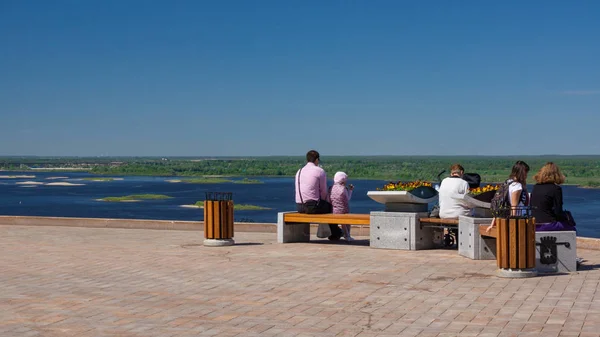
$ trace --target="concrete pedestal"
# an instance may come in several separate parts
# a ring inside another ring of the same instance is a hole
[[[430,249],[434,247],[433,238],[433,228],[421,228],[418,218],[427,216],[427,212],[371,212],[370,223],[370,247],[375,248],[409,250],[415,250]]]
[[[458,247],[459,255],[467,257],[471,259],[480,260],[496,260],[496,238],[482,237],[479,232],[479,225],[490,225],[493,218],[479,218],[464,216],[460,216],[458,228],[459,234],[459,245]]]
[[[216,247],[229,246],[234,245],[234,240],[232,239],[205,239],[203,243],[204,246],[211,247]]]
[[[538,273],[536,269],[503,269],[499,268],[496,272],[497,277],[508,278],[526,278],[535,277],[539,274]]]
[[[576,232],[572,231],[547,231],[543,232],[536,232],[536,269],[541,273],[571,272],[575,272],[577,267],[576,260],[577,255],[576,242]]]
[[[294,224],[284,223],[284,214],[293,212],[278,212],[277,233],[277,242],[280,243],[305,242],[310,242],[310,224],[306,223]]]

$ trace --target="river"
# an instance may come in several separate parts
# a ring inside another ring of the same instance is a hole
[[[203,184],[173,183],[167,180],[178,179],[173,177],[111,176],[123,180],[103,181],[90,181],[82,179],[96,176],[81,172],[0,172],[0,176],[13,176],[26,175],[35,177],[14,179],[0,178],[0,215],[109,218],[183,220],[202,220],[203,214],[202,209],[180,207],[204,200],[206,191],[232,192],[235,204],[250,204],[270,208],[269,210],[235,211],[235,221],[275,223],[277,219],[277,212],[294,210],[294,178],[256,177],[264,184],[235,184],[231,183]],[[586,189],[573,186],[563,186],[564,207],[572,212],[577,222],[578,236],[600,238],[600,189]],[[377,203],[368,198],[366,193],[383,185],[386,181],[368,180],[352,180],[355,190],[350,205],[352,213],[365,213],[383,209],[383,205]],[[139,202],[108,202],[96,200],[105,197],[130,195],[133,194],[164,194],[172,197],[171,199],[155,200],[147,200]],[[82,185],[70,186],[52,186],[47,183],[63,182]],[[25,182],[36,182],[41,184],[22,184]]]

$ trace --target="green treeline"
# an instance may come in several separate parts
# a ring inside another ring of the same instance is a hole
[[[548,161],[556,162],[567,177],[567,183],[600,188],[600,156],[518,156],[490,157],[468,156],[376,156],[369,157],[343,156],[328,157],[322,154],[322,166],[331,178],[336,171],[344,171],[353,179],[377,179],[395,181],[423,180],[434,181],[441,170],[448,170],[451,164],[458,163],[464,166],[467,172],[480,173],[484,182],[499,182],[506,179],[514,162],[518,160],[525,160],[531,167],[529,182],[533,182],[533,174]],[[26,170],[34,165],[48,168],[66,166],[87,167],[88,172],[104,175],[188,176],[192,177],[211,176],[245,177],[258,176],[293,176],[305,161],[303,157],[261,157],[239,158],[156,158],[122,157],[94,161],[98,158],[32,158],[4,157],[0,159],[0,169]]]
[[[513,165],[516,160],[525,160],[530,166],[532,170],[529,181],[533,183],[533,174],[548,161],[556,162],[567,177],[567,183],[588,186],[600,186],[600,157],[323,157],[322,166],[331,177],[336,171],[344,171],[352,178],[391,180],[425,180],[434,181],[441,170],[448,170],[453,163],[459,163],[464,166],[467,172],[479,173],[485,182],[500,182],[507,178]],[[209,160],[196,161],[180,160],[145,162],[132,161],[120,166],[97,166],[90,172],[100,174],[186,176],[223,175],[228,176],[293,176],[304,163],[303,158],[251,158],[247,159]]]

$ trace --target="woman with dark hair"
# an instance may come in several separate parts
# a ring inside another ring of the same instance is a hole
[[[526,184],[527,176],[530,169],[529,165],[522,161],[517,161],[513,166],[508,180],[505,183],[509,184],[508,201],[511,207],[511,216],[520,216],[526,214],[525,207],[530,205],[528,192],[527,194]],[[494,227],[496,218],[494,217],[491,224],[486,230],[488,233]]]
[[[515,216],[520,215],[524,215],[524,207],[529,205],[529,195],[527,192],[526,182],[528,173],[530,168],[524,161],[517,161],[513,166],[508,182],[510,183],[508,200],[512,208],[511,215]]]
[[[531,198],[532,214],[536,222],[536,231],[576,231],[575,227],[567,223],[567,218],[563,209],[563,199],[562,188],[559,186],[564,183],[565,179],[557,165],[552,162],[547,162],[534,177],[537,182],[532,191]]]

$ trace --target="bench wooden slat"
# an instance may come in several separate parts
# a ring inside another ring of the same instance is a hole
[[[481,236],[485,236],[490,237],[497,238],[497,226],[493,227],[489,232],[486,231],[489,226],[490,225],[480,225],[479,228],[479,232]]]
[[[297,223],[311,223],[334,224],[360,225],[369,226],[370,224],[370,214],[314,214],[292,213],[285,213],[284,216],[284,222]]]
[[[458,219],[450,219],[432,218],[421,218],[419,219],[420,223],[424,223],[441,224],[454,225],[458,225],[459,222]]]

